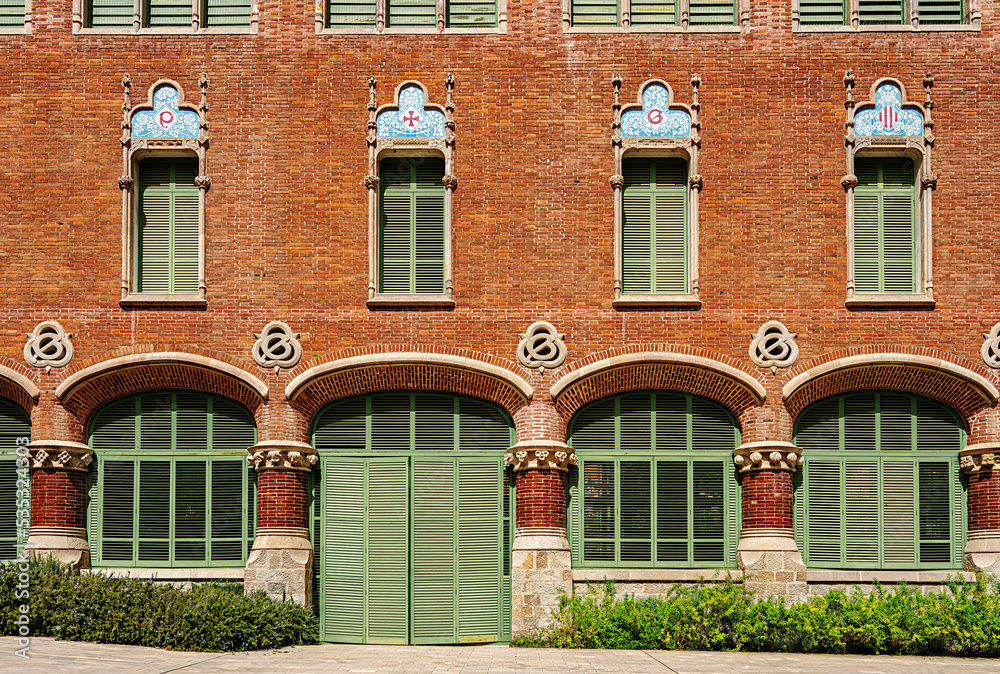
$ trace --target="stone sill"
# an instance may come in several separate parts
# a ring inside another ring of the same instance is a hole
[[[939,584],[945,582],[949,576],[960,575],[965,581],[971,581],[975,579],[975,573],[964,571],[928,571],[882,570],[826,570],[807,568],[807,582],[811,584],[852,583],[870,583],[876,579],[884,583],[894,583],[903,581],[916,584]]]
[[[690,26],[686,29],[681,26],[631,26],[627,29],[620,26],[596,26],[592,27],[576,26],[562,29],[564,34],[696,34],[736,34],[742,31],[741,26],[737,25]]]
[[[903,32],[919,33],[934,32],[981,32],[981,28],[970,24],[945,24],[939,25],[923,26],[915,29],[910,25],[860,25],[857,29],[849,25],[820,25],[800,26],[793,29],[792,33],[885,33],[892,32],[896,33]]]
[[[232,568],[142,568],[120,567],[98,567],[89,569],[89,573],[95,573],[111,577],[126,577],[146,579],[153,579],[161,581],[177,581],[244,580],[244,566]]]
[[[157,307],[180,308],[202,308],[207,307],[208,301],[198,294],[148,294],[137,293],[131,294],[119,301],[121,308],[146,308]]]
[[[629,308],[684,307],[696,309],[701,308],[701,301],[697,296],[690,294],[623,294],[611,302],[614,308]]]
[[[445,294],[378,294],[367,300],[366,305],[370,308],[395,307],[428,307],[444,309],[453,309],[456,303],[452,298]]]
[[[30,28],[23,26],[19,26],[17,27],[0,27],[0,35],[30,35],[32,31]]]
[[[619,582],[693,582],[701,580],[710,581],[714,579],[720,581],[730,577],[736,580],[742,579],[744,572],[737,569],[648,569],[573,569],[573,582],[603,582],[605,578]]]
[[[851,309],[874,307],[911,307],[934,308],[936,300],[925,294],[876,294],[856,294],[852,297],[847,298],[844,303],[846,308]]]
[[[245,28],[225,27],[207,27],[194,30],[188,27],[166,28],[142,28],[136,33],[132,27],[124,28],[81,28],[73,34],[84,36],[92,35],[99,36],[115,35],[146,36],[187,36],[196,37],[202,35],[214,36],[221,35],[256,35],[257,31],[249,26]]]

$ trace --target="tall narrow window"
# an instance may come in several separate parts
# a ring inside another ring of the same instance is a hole
[[[914,162],[909,158],[892,157],[888,158],[855,158],[855,167],[858,183],[855,189],[854,206],[855,290],[860,293],[916,293],[917,268],[916,239],[914,212]]]
[[[147,159],[140,162],[139,243],[139,293],[197,293],[199,277],[199,189],[195,184],[199,161],[195,158],[171,158],[167,159]]]
[[[682,294],[688,292],[687,257],[687,162],[679,159],[624,159],[623,164],[624,187],[623,192],[622,247],[623,293],[665,293]]]
[[[330,27],[339,28],[368,28],[375,26],[376,18],[377,4],[376,0],[328,0],[327,15],[327,22]]]
[[[19,32],[31,29],[26,26],[26,12],[30,7],[30,2],[26,7],[26,0],[0,0],[0,32]]]

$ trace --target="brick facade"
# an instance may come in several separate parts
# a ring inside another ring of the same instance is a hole
[[[74,471],[67,471],[56,469],[32,470],[32,503],[31,526],[75,527],[80,528],[85,526],[86,491],[87,477],[86,473]]]
[[[258,505],[257,509],[257,527],[308,527],[308,515],[307,502],[309,483],[309,473],[297,471],[269,469],[258,472],[257,490]]]
[[[791,529],[793,525],[793,504],[792,473],[788,471],[763,470],[741,474],[742,500],[742,530],[767,529]]]
[[[557,470],[524,470],[516,473],[516,525],[518,529],[542,527],[549,528],[566,528],[566,472]]]

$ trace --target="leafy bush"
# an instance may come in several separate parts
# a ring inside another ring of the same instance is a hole
[[[29,598],[17,598],[19,567],[13,563],[0,564],[0,624],[5,635],[17,634],[15,622],[21,604],[30,603],[30,634],[37,636],[50,636],[67,640],[148,646],[189,651],[230,651],[265,649],[317,642],[318,623],[310,610],[293,602],[273,600],[262,591],[245,594],[241,583],[207,583],[186,589],[145,579],[110,577],[94,573],[82,573],[47,559],[29,561]]]
[[[954,577],[943,592],[922,593],[904,584],[888,590],[876,583],[875,590],[866,596],[857,586],[850,594],[838,590],[787,605],[781,598],[760,599],[734,580],[693,586],[675,585],[665,597],[636,599],[634,595],[617,596],[613,582],[606,581],[603,590],[563,596],[552,626],[515,640],[515,645],[583,648],[664,649],[826,653],[1000,656],[1000,583],[995,579],[968,582]]]

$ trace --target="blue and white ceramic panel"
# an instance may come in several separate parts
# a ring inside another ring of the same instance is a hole
[[[167,138],[197,138],[199,134],[199,115],[191,110],[180,110],[178,90],[169,85],[160,85],[153,94],[153,110],[142,110],[135,112],[132,118],[132,137]]]
[[[923,136],[923,118],[920,112],[911,108],[905,109],[901,107],[901,89],[893,84],[886,81],[875,90],[875,108],[867,108],[858,112],[855,117],[855,128],[854,132],[856,136]]]
[[[424,93],[420,86],[411,85],[402,89],[399,94],[398,109],[385,110],[376,117],[377,137],[445,137],[445,117],[442,112],[432,109],[425,109]]]
[[[686,111],[669,108],[669,99],[667,87],[659,84],[649,84],[643,92],[642,96],[643,106],[641,110],[635,109],[622,113],[622,135],[626,137],[690,137],[691,118]]]

